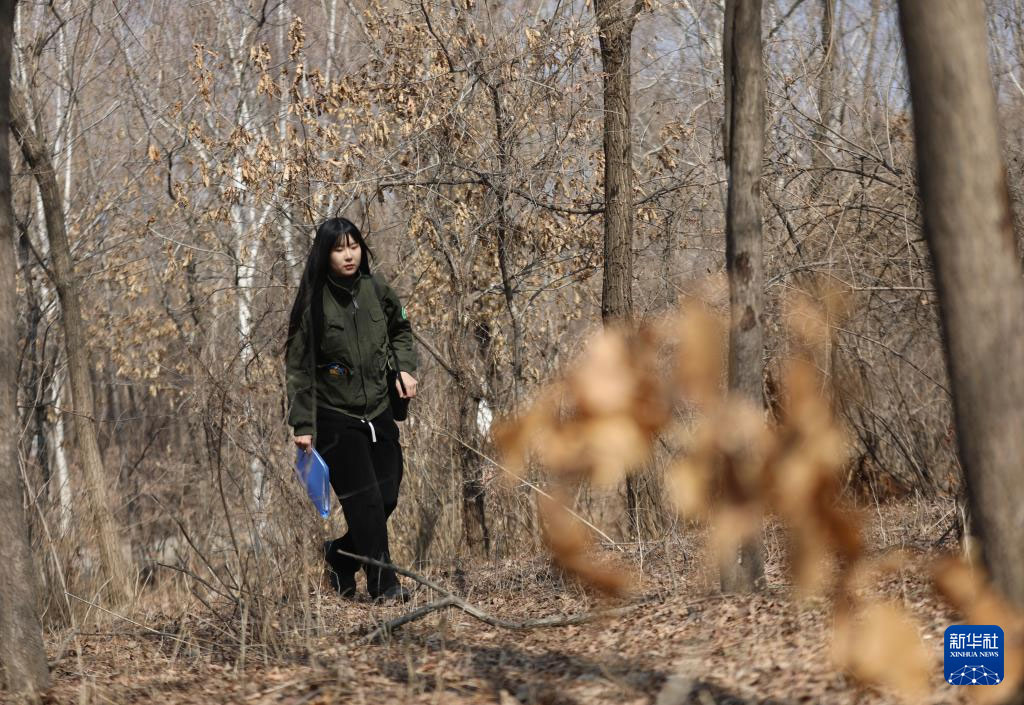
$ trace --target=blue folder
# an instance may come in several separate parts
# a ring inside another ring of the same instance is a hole
[[[295,471],[300,481],[306,489],[308,495],[322,518],[326,519],[329,515],[331,506],[331,490],[328,466],[314,448],[307,453],[301,448],[297,448]]]

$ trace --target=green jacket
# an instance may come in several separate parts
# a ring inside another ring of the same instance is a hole
[[[300,328],[289,344],[286,354],[287,390],[290,403],[289,422],[296,436],[314,433],[314,391],[317,406],[326,407],[359,419],[373,419],[388,406],[387,371],[393,364],[386,340],[390,336],[400,370],[410,372],[416,369],[417,361],[410,321],[395,292],[378,277],[376,285],[371,274],[357,273],[350,294],[340,287],[338,279],[329,275],[334,286],[327,284],[323,287],[324,326],[314,383],[308,351],[310,339],[310,315],[303,316]]]

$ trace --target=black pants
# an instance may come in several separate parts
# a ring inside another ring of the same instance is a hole
[[[349,529],[345,535],[332,541],[328,549],[329,562],[332,568],[341,575],[353,575],[361,568],[365,570],[369,594],[376,596],[399,582],[394,571],[375,567],[335,553],[336,549],[390,563],[387,521],[396,507],[403,470],[403,461],[397,427],[389,408],[372,420],[373,428],[367,423],[318,407],[316,447],[329,468],[331,484],[341,504]]]

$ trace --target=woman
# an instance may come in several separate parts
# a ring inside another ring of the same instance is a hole
[[[294,444],[308,452],[314,445],[330,469],[330,481],[340,501],[349,529],[344,536],[324,544],[329,580],[342,597],[355,597],[355,572],[365,569],[368,593],[374,598],[406,601],[409,597],[393,570],[374,567],[338,553],[338,550],[390,563],[386,521],[395,508],[404,467],[398,429],[388,401],[387,372],[397,364],[401,381],[394,379],[402,398],[415,397],[418,382],[410,373],[417,368],[411,326],[395,291],[370,273],[369,260],[372,255],[357,227],[345,218],[332,218],[319,225],[290,316],[286,357],[288,395],[290,400],[289,424],[294,428]]]

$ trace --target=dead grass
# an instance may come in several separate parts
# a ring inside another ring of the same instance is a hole
[[[797,601],[784,577],[781,528],[768,529],[768,589],[756,596],[716,596],[703,559],[704,531],[693,528],[631,550],[628,556],[637,572],[640,594],[652,600],[627,616],[581,626],[514,632],[489,627],[457,611],[433,615],[404,627],[388,644],[356,647],[353,643],[380,623],[432,598],[425,589],[417,590],[411,607],[382,607],[366,601],[344,602],[324,594],[317,619],[289,624],[282,606],[279,639],[272,650],[250,644],[245,665],[239,667],[239,646],[221,630],[239,627],[238,617],[217,625],[198,604],[171,606],[158,590],[148,593],[135,619],[160,635],[118,619],[99,620],[78,636],[79,653],[72,642],[55,666],[50,701],[57,703],[308,703],[604,703],[740,703],[757,702],[879,703],[896,701],[893,694],[862,688],[830,664],[831,610],[825,599]],[[865,542],[871,556],[902,548],[909,554],[903,568],[864,588],[873,596],[896,601],[914,616],[935,660],[926,703],[966,702],[963,690],[944,684],[941,667],[941,633],[955,617],[928,584],[928,566],[949,548],[931,545],[944,532],[948,505],[905,501],[870,508]],[[553,569],[547,557],[533,556],[480,565],[463,575],[436,567],[428,574],[495,615],[511,620],[588,611],[604,605]],[[50,659],[56,658],[67,633],[49,634]]]

